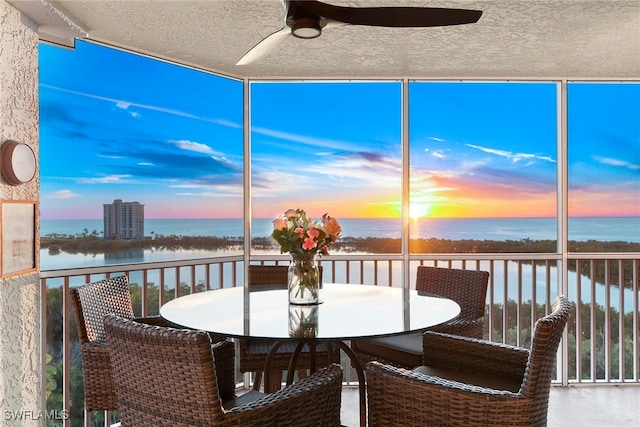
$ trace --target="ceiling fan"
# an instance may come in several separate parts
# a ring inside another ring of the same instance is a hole
[[[474,23],[478,21],[482,14],[479,10],[422,7],[351,7],[337,6],[317,1],[311,1],[283,0],[285,10],[283,27],[265,38],[245,54],[236,65],[245,65],[255,61],[274,50],[292,36],[297,38],[310,39],[318,37],[322,34],[322,30],[331,26],[350,25],[356,25],[390,27],[427,27],[457,25]]]

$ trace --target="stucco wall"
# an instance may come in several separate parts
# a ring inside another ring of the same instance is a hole
[[[40,308],[41,296],[38,273],[0,278],[0,426],[27,426],[44,425],[43,420],[37,420],[39,411],[45,410],[42,375],[42,355]],[[4,0],[0,0],[0,142],[10,139],[28,144],[37,155],[38,151],[38,38],[35,25]],[[10,186],[0,179],[0,200],[39,200],[39,181],[37,173],[33,182],[18,186]],[[36,224],[36,240],[39,232]]]

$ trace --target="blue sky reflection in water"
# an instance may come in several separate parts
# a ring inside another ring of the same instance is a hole
[[[80,41],[75,51],[42,44],[40,48],[40,139],[41,211],[43,219],[102,218],[102,205],[117,199],[144,203],[147,218],[240,218],[242,213],[243,138],[243,82]],[[411,82],[410,87],[410,128],[412,217],[554,217],[556,213],[557,138],[556,83],[452,82]],[[290,206],[306,207],[314,217],[326,210],[338,218],[399,217],[401,184],[401,84],[396,81],[356,82],[252,83],[252,157],[254,217],[269,217]],[[569,209],[572,216],[640,216],[640,83],[569,84]]]

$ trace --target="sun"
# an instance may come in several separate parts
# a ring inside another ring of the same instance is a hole
[[[416,220],[423,217],[428,216],[430,212],[430,205],[426,203],[415,202],[411,202],[410,207],[409,214],[411,219]]]

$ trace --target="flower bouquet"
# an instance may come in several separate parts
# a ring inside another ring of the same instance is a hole
[[[274,227],[272,237],[279,243],[281,253],[289,252],[291,256],[288,279],[289,295],[289,302],[295,304],[319,304],[319,273],[316,262],[316,255],[328,255],[328,248],[336,242],[341,232],[341,226],[336,219],[324,214],[321,222],[310,220],[303,209],[289,209],[284,214],[279,216],[273,221]]]

